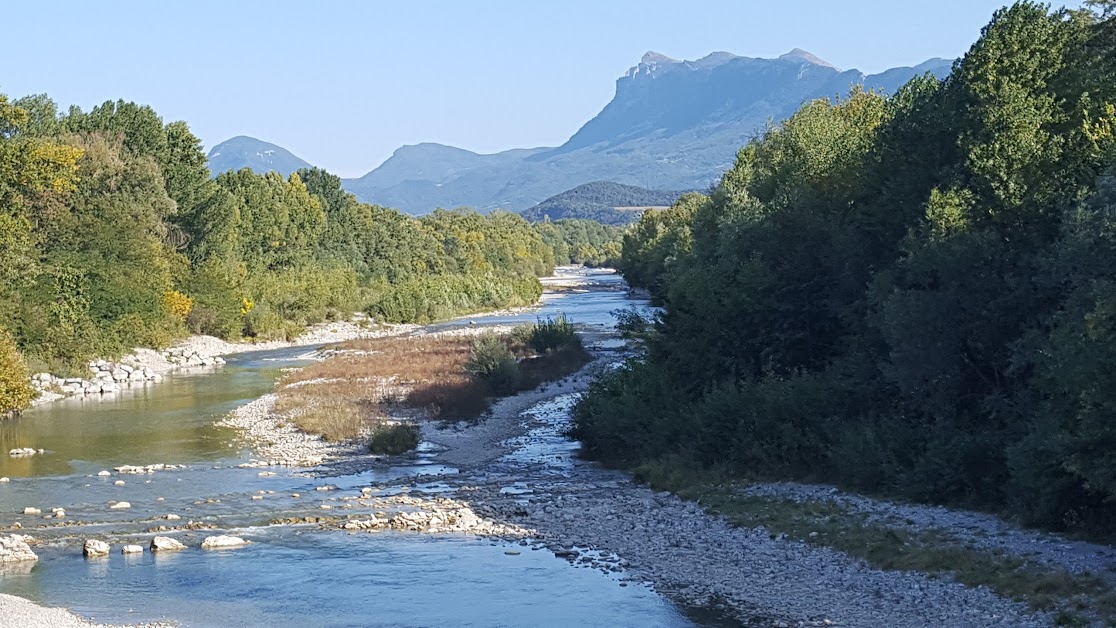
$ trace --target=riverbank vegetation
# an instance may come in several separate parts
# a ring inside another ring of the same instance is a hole
[[[426,322],[479,311],[532,304],[542,292],[537,277],[550,273],[555,262],[602,262],[619,254],[616,234],[576,223],[535,227],[518,215],[500,212],[484,216],[470,210],[438,211],[420,218],[360,202],[341,188],[340,179],[320,169],[304,169],[285,178],[274,173],[224,172],[212,179],[201,144],[184,122],[165,123],[150,107],[122,101],[62,112],[44,94],[11,100],[0,94],[0,330],[13,338],[19,353],[5,354],[0,369],[20,369],[16,356],[31,370],[76,375],[90,358],[119,356],[137,346],[162,347],[187,334],[209,334],[228,339],[288,339],[309,324],[346,318],[361,310],[384,322]],[[0,392],[0,413],[25,407],[26,396],[6,388]]]
[[[1091,11],[1049,11],[1045,6],[1023,1],[999,12],[947,79],[917,78],[890,97],[855,90],[843,100],[816,100],[742,149],[735,164],[709,196],[688,195],[665,213],[648,213],[624,240],[621,268],[630,282],[650,290],[666,309],[645,338],[645,355],[598,381],[575,409],[575,432],[589,455],[614,464],[632,466],[667,460],[674,466],[723,470],[733,477],[816,479],[908,499],[996,511],[1028,524],[1110,538],[1116,510],[1116,273],[1116,21]]]
[[[303,432],[319,435],[332,442],[348,441],[368,433],[375,453],[386,453],[409,441],[398,419],[474,420],[488,410],[494,399],[518,393],[574,373],[591,360],[570,322],[561,317],[518,327],[507,333],[449,334],[354,340],[335,346],[336,356],[286,375],[277,386],[276,411]]]

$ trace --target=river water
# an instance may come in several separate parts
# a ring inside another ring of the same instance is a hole
[[[322,530],[315,526],[268,525],[274,519],[322,514],[321,505],[339,506],[365,486],[389,487],[434,495],[440,488],[429,477],[456,473],[420,454],[395,465],[328,479],[338,490],[316,491],[327,482],[312,470],[271,468],[275,475],[261,475],[261,469],[238,467],[252,456],[238,444],[235,432],[213,425],[227,411],[270,391],[282,369],[306,363],[308,347],[230,355],[224,368],[176,373],[157,384],[137,385],[111,397],[72,399],[37,407],[15,420],[0,423],[0,450],[32,446],[48,453],[22,459],[0,455],[0,475],[12,478],[0,486],[0,531],[17,524],[41,541],[38,563],[0,569],[0,592],[18,595],[52,606],[64,606],[102,623],[168,620],[191,626],[682,626],[692,623],[679,609],[644,586],[630,586],[615,575],[574,566],[545,550],[467,536],[395,533],[357,534]],[[644,302],[630,300],[618,276],[598,271],[575,271],[586,275],[584,285],[575,290],[547,290],[540,308],[515,314],[480,317],[434,327],[519,323],[563,312],[575,323],[610,326],[610,311]],[[187,522],[231,531],[254,541],[247,547],[222,553],[194,549],[212,529],[174,533],[193,548],[172,554],[82,559],[79,543],[87,536],[107,537],[116,546],[127,541],[145,544],[155,526]],[[123,465],[180,464],[181,468],[148,474],[97,476],[99,471]],[[65,520],[21,513],[26,507],[66,509]],[[531,439],[525,439],[519,456],[533,456]],[[114,511],[109,504],[128,500],[132,508]],[[171,512],[182,520],[166,521]]]

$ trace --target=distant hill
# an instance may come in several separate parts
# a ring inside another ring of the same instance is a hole
[[[237,136],[213,147],[208,155],[209,169],[214,176],[229,170],[239,170],[246,167],[258,173],[274,171],[286,176],[295,171],[304,168],[311,168],[310,164],[294,155],[282,147],[247,136]]]
[[[652,190],[640,187],[604,181],[597,181],[578,186],[547,199],[537,205],[521,212],[521,216],[534,223],[548,218],[553,221],[569,218],[586,219],[612,225],[625,225],[637,221],[643,210],[650,207],[662,207],[671,205],[685,192]]]
[[[484,212],[499,208],[520,212],[588,182],[609,181],[644,188],[684,190],[709,188],[733,163],[738,149],[771,123],[791,116],[807,100],[845,95],[854,84],[891,93],[915,76],[929,73],[944,78],[951,71],[952,60],[932,59],[918,66],[896,68],[874,75],[839,68],[803,50],[796,49],[775,59],[745,57],[718,51],[695,61],[679,61],[651,51],[617,81],[614,99],[561,146],[510,150],[489,155],[434,143],[403,146],[378,167],[360,178],[344,180],[344,187],[362,200],[421,215],[437,208],[472,207]],[[275,170],[284,174],[310,165],[280,147],[248,137],[237,137],[218,145],[209,153],[212,172],[249,167],[257,171]],[[586,204],[575,211],[592,211]]]
[[[345,181],[346,188],[363,200],[398,207],[411,213],[423,213],[438,207],[471,206],[483,211],[499,208],[521,211],[561,192],[591,181],[607,180],[645,188],[706,189],[733,163],[738,149],[768,125],[790,116],[807,100],[844,95],[856,83],[891,94],[913,77],[928,72],[943,78],[951,71],[952,61],[936,58],[914,67],[895,68],[876,75],[840,69],[807,52],[796,49],[776,59],[748,58],[720,51],[695,61],[681,61],[649,52],[617,81],[614,99],[560,147],[520,149],[485,155],[437,144],[405,145],[377,169],[360,178]]]

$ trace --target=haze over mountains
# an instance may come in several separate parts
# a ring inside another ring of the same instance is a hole
[[[403,146],[379,167],[359,178],[346,180],[344,186],[362,200],[421,214],[439,207],[470,206],[482,211],[501,208],[519,211],[584,183],[604,180],[656,189],[677,190],[708,188],[732,164],[738,149],[769,123],[788,117],[807,99],[845,95],[854,84],[891,93],[915,76],[929,72],[942,78],[949,73],[953,61],[934,58],[917,66],[896,68],[874,75],[840,69],[798,48],[775,59],[745,57],[718,51],[695,61],[680,61],[651,51],[617,81],[615,96],[608,105],[561,146],[510,150],[487,155],[434,143]],[[232,168],[274,169],[285,174],[306,164],[280,147],[241,136],[215,147],[210,154],[211,169],[218,172]]]

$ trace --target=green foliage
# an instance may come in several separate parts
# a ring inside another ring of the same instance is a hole
[[[88,358],[121,354],[137,346],[164,346],[185,333],[205,333],[227,338],[290,338],[311,324],[367,308],[385,321],[425,322],[488,309],[532,304],[542,292],[537,277],[552,271],[554,250],[522,217],[501,212],[486,217],[470,211],[439,212],[420,220],[386,208],[363,204],[341,189],[339,178],[319,169],[304,169],[285,178],[275,173],[226,172],[211,181],[200,142],[184,122],[165,123],[150,107],[122,101],[107,102],[86,113],[74,107],[63,116],[46,96],[31,96],[12,103],[0,94],[0,322],[33,362],[77,371]]]
[[[372,430],[369,440],[369,450],[371,454],[386,455],[399,455],[415,449],[418,445],[420,440],[420,432],[415,426],[408,424],[394,424],[390,425],[378,425]]]
[[[423,276],[383,286],[367,308],[369,314],[381,321],[396,323],[426,323],[487,310],[530,305],[537,301],[542,291],[541,285],[535,277],[497,274],[472,275],[468,274]]]
[[[566,219],[575,219],[595,222],[615,226],[622,226],[637,221],[644,209],[652,207],[665,207],[673,204],[684,192],[649,189],[604,181],[598,181],[585,184],[549,198],[521,213],[523,217],[532,222],[560,221]]]
[[[12,337],[4,330],[0,328],[0,418],[16,413],[28,407],[35,395],[34,390],[31,385],[26,367]]]
[[[997,510],[1046,527],[1103,534],[1116,511],[1116,433],[1113,428],[1116,353],[1116,212],[1114,104],[1111,21],[1022,1],[998,12],[947,81],[919,77],[890,98],[855,90],[845,99],[815,101],[741,150],[736,164],[709,197],[685,197],[665,213],[647,213],[625,238],[620,268],[632,284],[647,287],[665,306],[641,358],[597,382],[575,410],[575,431],[590,454],[617,465],[676,458],[698,469],[727,469],[742,475],[817,478],[920,500]]]
[[[534,225],[544,243],[553,250],[553,256],[556,264],[575,264],[591,266],[615,266],[620,258],[622,229],[602,224],[592,220],[564,219],[553,222],[547,220]]]
[[[580,339],[572,322],[570,322],[564,314],[560,314],[556,317],[539,318],[536,323],[526,327],[525,331],[518,334],[529,348],[539,354],[574,346],[580,346]]]
[[[485,333],[475,339],[469,358],[464,368],[471,376],[484,383],[492,393],[498,395],[507,394],[516,390],[519,379],[519,368],[515,357],[502,339],[493,333]]]

